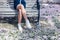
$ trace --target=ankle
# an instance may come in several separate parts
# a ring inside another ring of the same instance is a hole
[[[21,23],[19,23],[17,24],[21,26]]]
[[[30,20],[26,19],[25,22],[26,20],[26,22]]]

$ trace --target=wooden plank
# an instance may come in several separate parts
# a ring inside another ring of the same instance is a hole
[[[13,17],[18,16],[14,14],[11,15],[10,13],[9,15],[7,14],[4,15],[0,14],[0,17]],[[29,17],[37,17],[37,15],[26,15]],[[7,15],[8,15],[9,16],[7,16]]]
[[[3,12],[0,12],[2,14],[17,14],[17,12],[11,11],[7,11]],[[28,12],[25,14],[34,14],[34,15],[38,13],[35,12],[31,13],[33,12]]]
[[[42,0],[39,2],[45,3],[49,2],[50,3],[59,3],[60,5],[60,0]]]

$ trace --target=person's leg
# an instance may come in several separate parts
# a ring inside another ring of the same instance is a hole
[[[18,28],[21,32],[22,34],[23,28],[21,26],[22,15],[21,10],[19,7],[21,6],[19,5],[17,6],[18,12]]]
[[[23,5],[21,5],[21,11],[24,18],[26,22],[26,25],[28,28],[32,28],[32,26],[31,26],[26,14],[26,10],[25,10]]]
[[[18,18],[18,23],[22,24],[21,23],[22,17],[21,9],[19,9]]]
[[[18,10],[21,9],[22,14],[25,20],[28,19],[26,15],[26,12],[23,5],[21,4],[20,3],[17,7]]]

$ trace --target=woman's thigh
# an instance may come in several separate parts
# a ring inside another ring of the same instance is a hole
[[[21,5],[21,11],[22,13],[26,13],[26,11],[23,5],[21,3],[20,7]]]
[[[17,7],[17,9],[24,9],[24,6],[22,4],[18,4]]]
[[[26,13],[26,10],[24,9],[20,10],[23,12],[21,13]]]
[[[23,5],[22,4],[18,4],[17,7],[18,11],[20,8],[22,13],[26,13],[26,11]]]

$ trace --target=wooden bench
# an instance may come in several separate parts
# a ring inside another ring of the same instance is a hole
[[[40,3],[43,3],[41,2],[46,3],[53,3],[58,4],[56,3],[60,4],[60,0],[40,0]]]
[[[14,7],[14,1],[12,0],[0,0],[0,17],[2,18],[9,17],[7,18],[11,17],[10,18],[18,16],[16,15],[18,14],[16,10],[15,11],[13,5]],[[32,9],[33,6],[36,2],[36,0],[25,0],[27,4],[26,6],[27,8],[26,9],[27,13],[26,13],[28,17],[33,18],[31,17],[35,17],[36,21],[38,16],[38,11],[36,9]]]

